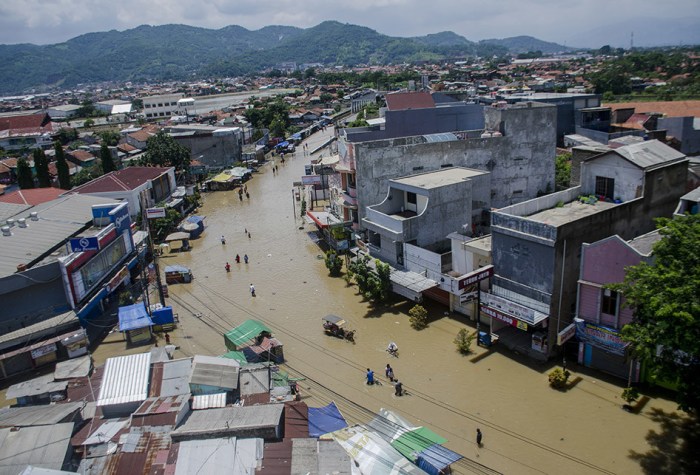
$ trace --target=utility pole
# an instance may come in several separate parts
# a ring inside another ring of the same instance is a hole
[[[161,305],[165,306],[165,302],[158,262],[158,257],[153,247],[153,242],[149,219],[147,215],[147,210],[143,199],[143,195],[141,195],[140,200],[142,216],[142,222],[145,226],[148,234],[148,245],[152,255],[156,277],[156,281],[159,298]],[[148,294],[148,284],[146,292]]]

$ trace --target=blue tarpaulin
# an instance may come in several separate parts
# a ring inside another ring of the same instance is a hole
[[[144,304],[143,302],[128,306],[119,307],[119,331],[127,331],[152,326],[153,324]]]
[[[347,427],[348,425],[335,404],[332,401],[329,405],[317,408],[308,407],[308,414],[309,437],[319,437],[322,435]]]
[[[199,236],[203,232],[204,228],[204,217],[202,216],[192,215],[194,216],[189,216],[186,220],[186,222],[191,223],[197,225],[197,230],[188,230],[190,233],[190,237],[195,238]]]
[[[289,142],[288,141],[284,141],[276,145],[276,148],[286,148],[289,144]]]
[[[423,470],[432,475],[438,475],[444,469],[464,457],[463,456],[444,447],[438,444],[434,444],[419,453],[415,463]]]
[[[292,135],[291,138],[295,140],[301,140],[302,138],[301,133],[296,133]]]
[[[158,325],[163,325],[167,324],[174,323],[174,316],[172,307],[168,306],[152,311],[152,318],[153,324]]]

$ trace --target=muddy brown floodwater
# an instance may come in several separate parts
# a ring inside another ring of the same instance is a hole
[[[274,176],[268,163],[246,184],[251,198],[240,201],[236,191],[205,194],[200,214],[206,216],[206,230],[201,238],[193,241],[193,251],[161,258],[161,266],[180,263],[193,269],[194,283],[169,286],[172,303],[181,321],[171,338],[180,348],[176,356],[199,354],[218,355],[226,352],[222,333],[251,317],[267,324],[283,344],[287,363],[284,368],[292,375],[309,378],[300,383],[305,402],[316,407],[334,400],[350,423],[368,422],[379,408],[391,408],[418,425],[425,425],[450,440],[444,445],[485,466],[504,473],[631,473],[640,473],[640,465],[628,455],[632,452],[644,454],[652,450],[644,438],[650,430],[659,430],[650,415],[653,408],[673,413],[676,404],[662,399],[650,399],[641,414],[630,414],[621,410],[621,387],[573,370],[573,377],[582,379],[566,393],[548,388],[547,373],[552,366],[529,366],[517,360],[503,348],[477,359],[485,350],[477,347],[471,356],[458,355],[452,342],[460,329],[468,325],[462,317],[444,315],[445,307],[430,307],[433,319],[427,329],[417,332],[408,325],[408,303],[399,301],[378,310],[372,308],[341,278],[329,277],[317,245],[306,234],[315,229],[298,218],[299,202],[293,202],[292,182],[299,180],[308,161],[300,146],[295,157],[289,157]],[[321,317],[330,313],[341,315],[357,333],[356,344],[323,335]],[[409,395],[397,398],[382,369],[390,362]],[[490,473],[464,460],[455,465],[455,473]],[[364,385],[365,368],[373,368],[383,385]],[[308,139],[310,151],[333,133],[330,128]],[[384,350],[390,340],[399,344],[399,358],[390,357]],[[483,447],[477,448],[474,436],[478,426],[483,433]],[[99,349],[95,354],[98,363],[115,350]],[[255,284],[257,297],[250,296],[249,284]],[[122,343],[109,344],[123,354]],[[224,271],[226,261],[233,267],[229,274]],[[243,254],[250,256],[249,264],[243,264]],[[226,236],[226,246],[220,244],[220,235]],[[241,255],[241,264],[235,264],[235,254]]]

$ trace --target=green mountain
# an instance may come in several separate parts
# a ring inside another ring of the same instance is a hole
[[[501,46],[507,48],[510,53],[515,54],[539,51],[545,54],[549,54],[576,50],[576,48],[572,48],[550,42],[543,41],[530,36],[519,36],[500,39],[491,39],[481,40],[478,44],[487,44]]]
[[[74,87],[78,84],[117,81],[153,82],[217,76],[236,76],[255,72],[283,62],[320,63],[331,65],[389,64],[404,62],[429,61],[465,56],[504,54],[508,51],[502,45],[474,43],[452,32],[445,32],[414,38],[389,37],[366,27],[327,21],[311,28],[303,29],[286,26],[269,26],[253,32],[237,25],[215,30],[182,25],[142,26],[121,32],[115,30],[82,35],[60,44],[40,46],[28,44],[0,45],[0,94]]]

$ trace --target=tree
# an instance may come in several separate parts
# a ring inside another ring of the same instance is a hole
[[[51,186],[51,177],[49,171],[49,162],[43,150],[41,149],[35,149],[33,152],[34,167],[35,169],[38,182],[38,187],[42,188],[46,188]]]
[[[555,191],[560,191],[569,188],[570,184],[571,170],[571,152],[560,155],[557,155],[555,159]]]
[[[269,125],[270,131],[270,135],[274,137],[284,137],[286,132],[284,120],[280,116],[276,116]]]
[[[409,320],[410,324],[414,329],[419,330],[426,328],[428,326],[428,322],[427,318],[428,314],[426,309],[422,305],[417,304],[409,310]]]
[[[57,139],[63,144],[67,144],[72,141],[78,139],[78,134],[75,128],[66,127],[62,127],[59,131],[57,135]]]
[[[342,268],[342,260],[336,251],[331,250],[327,250],[325,257],[325,264],[329,271],[331,276],[339,276]]]
[[[101,164],[103,173],[108,173],[112,171],[116,170],[116,166],[113,160],[111,152],[109,148],[104,141],[101,146],[100,152]]]
[[[17,166],[16,170],[18,183],[21,189],[30,189],[34,188],[34,183],[32,171],[27,161],[24,157],[20,157],[17,161]]]
[[[88,128],[94,127],[95,123],[94,119],[90,118],[89,118],[85,120],[83,124],[83,127]]]
[[[471,351],[471,345],[476,337],[476,333],[470,333],[467,329],[463,328],[458,333],[454,341],[457,347],[458,351],[462,354],[469,354]]]
[[[101,140],[109,146],[116,146],[119,142],[121,136],[119,132],[114,130],[105,130],[99,133]]]
[[[358,286],[358,290],[363,296],[367,295],[370,287],[369,278],[371,270],[369,267],[368,263],[370,259],[368,255],[361,255],[351,262],[350,269]]]
[[[101,167],[97,165],[94,165],[88,168],[84,168],[77,173],[71,177],[71,183],[73,187],[76,187],[86,183],[98,177],[103,175]]]
[[[166,208],[166,217],[155,219],[150,223],[150,227],[153,233],[154,240],[160,242],[172,232],[182,217],[178,211],[172,208]]]
[[[54,144],[56,162],[56,166],[58,175],[59,187],[63,189],[67,190],[71,188],[69,168],[66,161],[63,148],[61,142],[57,141]]]
[[[185,172],[189,169],[190,161],[190,151],[185,147],[176,142],[174,138],[167,134],[162,129],[158,133],[150,137],[147,142],[147,149],[142,160],[144,164],[155,166],[171,166],[175,167],[176,172]]]
[[[653,377],[670,381],[677,381],[678,387],[677,397],[680,409],[696,414],[700,408],[700,291],[700,214],[682,216],[675,219],[659,219],[657,223],[662,239],[655,244],[653,249],[654,263],[643,263],[627,268],[624,283],[609,285],[611,289],[621,292],[625,298],[624,305],[633,309],[633,321],[622,328],[622,338],[631,344],[635,357],[645,362]]]

